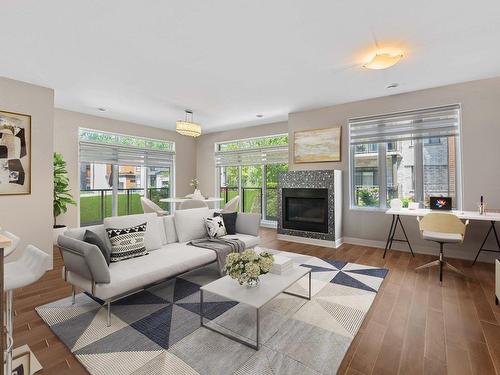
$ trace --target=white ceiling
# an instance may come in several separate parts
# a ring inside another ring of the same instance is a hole
[[[172,129],[186,107],[193,109],[205,132],[284,120],[290,112],[500,75],[500,2],[493,0],[421,0],[417,1],[391,0],[370,1],[354,0],[244,0],[203,1],[199,0],[71,0],[0,0],[0,75],[56,89],[56,107],[107,117]],[[372,53],[377,44],[381,47],[400,47],[406,56],[395,67],[382,71],[370,71],[361,67],[367,54]],[[398,88],[389,90],[384,87],[391,82],[400,83]],[[96,107],[103,107],[108,110],[101,114]],[[261,120],[255,114],[264,114]]]

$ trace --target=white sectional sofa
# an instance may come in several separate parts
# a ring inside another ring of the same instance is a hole
[[[110,303],[134,292],[141,290],[147,286],[209,264],[216,261],[216,253],[211,250],[187,245],[188,241],[206,237],[204,218],[213,215],[213,211],[205,208],[176,211],[174,215],[159,217],[154,213],[105,218],[104,224],[68,230],[57,239],[64,261],[64,277],[67,282],[80,289],[105,302],[108,309],[108,326],[110,322]],[[96,233],[107,245],[111,247],[105,228],[124,228],[147,223],[144,240],[148,255],[125,260],[108,264],[97,246],[83,241],[86,229]],[[227,237],[241,239],[249,249],[260,243],[259,233],[260,215],[248,213],[239,213],[236,222],[236,234]]]

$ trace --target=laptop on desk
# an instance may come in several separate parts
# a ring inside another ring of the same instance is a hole
[[[450,211],[452,208],[452,198],[450,197],[430,197],[429,200],[430,205],[430,209],[433,210]]]

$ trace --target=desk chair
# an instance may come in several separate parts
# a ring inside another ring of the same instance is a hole
[[[418,270],[435,266],[439,266],[440,279],[440,283],[442,283],[443,273],[443,268],[446,266],[451,270],[462,275],[464,274],[453,266],[444,260],[443,249],[445,243],[463,243],[466,227],[470,221],[467,220],[465,224],[455,215],[447,213],[429,213],[422,218],[418,217],[417,218],[421,235],[423,239],[439,243],[440,247],[440,254],[438,260],[425,264],[414,269]]]

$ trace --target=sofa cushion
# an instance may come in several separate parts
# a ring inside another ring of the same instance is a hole
[[[175,226],[179,242],[184,242],[207,237],[204,219],[209,216],[209,211],[208,207],[199,208],[182,210],[177,210],[174,215],[175,222]]]
[[[106,230],[112,246],[111,255],[111,262],[117,262],[136,257],[147,255],[148,253],[145,247],[145,237],[147,222],[135,226],[127,228],[107,228]]]
[[[146,214],[142,214],[110,217],[104,219],[103,224],[106,229],[111,228],[117,229],[124,228],[128,228],[139,225],[145,222],[147,223],[146,228],[146,232],[144,238],[146,250],[151,251],[160,248],[162,245],[162,241],[158,223],[158,216],[154,213],[150,213]]]
[[[245,244],[246,249],[252,248],[256,246],[260,243],[260,237],[255,236],[247,234],[237,233],[233,235],[227,235],[222,238],[237,239],[238,239],[244,242]]]
[[[176,231],[175,224],[174,215],[163,216],[163,223],[167,241],[167,244],[178,242],[177,232]]]
[[[248,234],[253,236],[257,236],[259,235],[261,215],[254,213],[238,213],[236,221],[236,232],[239,233]]]
[[[159,216],[157,218],[157,225],[159,226],[158,230],[160,234],[161,242],[161,244],[162,246],[167,244],[168,243],[165,229],[164,224],[163,217]]]
[[[216,255],[214,251],[187,245],[182,243],[174,243],[166,245],[144,257],[135,258],[120,262],[110,264],[109,269],[111,282],[108,284],[97,284],[95,290],[95,296],[101,299],[108,299],[165,279],[169,278],[196,268],[214,261],[216,261]],[[70,281],[82,286],[88,288],[82,279],[75,275],[70,275]]]
[[[83,239],[84,242],[92,244],[97,246],[103,255],[105,259],[108,266],[109,266],[110,262],[111,251],[111,247],[106,244],[100,237],[99,235],[94,232],[90,230],[86,230]]]

